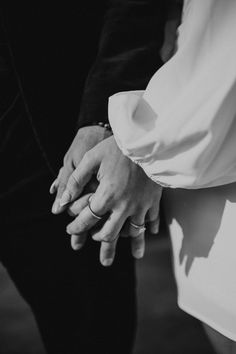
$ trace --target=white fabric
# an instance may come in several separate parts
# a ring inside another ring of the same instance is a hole
[[[117,142],[124,153],[141,166],[151,178],[161,184],[176,188],[164,188],[164,204],[172,242],[174,258],[174,267],[178,290],[178,303],[182,309],[206,323],[224,335],[236,341],[236,255],[236,183],[228,183],[236,181],[236,1],[232,0],[185,0],[183,22],[179,29],[178,49],[174,57],[161,68],[153,77],[145,91],[120,93],[110,98],[109,109],[109,118]]]
[[[236,155],[235,151],[236,129],[236,109],[235,105],[236,97],[236,0],[205,0],[203,1],[188,1],[185,9],[184,20],[179,30],[178,52],[154,75],[145,91],[138,92],[120,93],[111,97],[109,104],[109,119],[117,142],[125,155],[129,156],[133,161],[141,164],[147,175],[157,182],[171,187],[200,188],[225,184],[236,181]]]

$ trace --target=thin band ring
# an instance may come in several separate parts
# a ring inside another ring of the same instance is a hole
[[[136,224],[130,221],[129,224],[137,230],[139,231],[139,234],[143,233],[146,229],[144,222],[142,225],[140,225]]]
[[[93,216],[94,217],[98,220],[101,220],[102,218],[102,216],[97,215],[91,208],[90,202],[91,204],[91,199],[92,195],[91,195],[88,200],[88,207],[90,212]]]

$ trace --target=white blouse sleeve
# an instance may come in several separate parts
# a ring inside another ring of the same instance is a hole
[[[117,143],[124,154],[140,165],[149,177],[159,184],[174,188],[202,188],[227,184],[236,181],[236,35],[236,0],[187,0],[185,4],[182,24],[179,29],[178,49],[176,53],[152,78],[145,91],[125,92],[117,94],[109,98],[109,118]]]

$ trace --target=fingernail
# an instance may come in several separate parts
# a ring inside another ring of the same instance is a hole
[[[60,200],[60,206],[63,206],[69,203],[71,199],[71,194],[66,190],[65,190],[62,195],[61,199]]]
[[[159,232],[159,225],[158,225],[154,227],[153,233],[156,234]]]
[[[72,247],[72,249],[76,251],[82,248],[83,244],[77,243],[76,245],[75,243]]]
[[[113,262],[113,259],[110,258],[102,260],[102,265],[106,267],[106,266],[110,266]]]
[[[71,235],[70,228],[71,227],[67,227],[66,230],[67,234]]]
[[[153,229],[153,233],[157,234],[159,231],[160,222],[158,219],[158,222],[154,225]]]
[[[159,225],[156,225],[152,227],[150,231],[152,234],[157,234],[159,231]]]
[[[58,199],[56,199],[52,207],[52,213],[54,213],[54,214],[58,213],[60,206],[59,204],[60,200]]]
[[[49,191],[51,195],[52,194],[56,191],[56,184],[58,183],[57,179],[55,180],[54,181],[50,187]]]
[[[142,250],[137,250],[139,251],[135,251],[135,258],[140,259],[141,257],[142,259],[144,255],[144,251]]]

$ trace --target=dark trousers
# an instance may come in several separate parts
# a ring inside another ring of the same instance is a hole
[[[130,353],[134,337],[136,321],[135,277],[134,262],[131,256],[129,239],[121,239],[118,246],[117,255],[114,265],[109,268],[105,268],[99,264],[99,244],[89,239],[81,251],[76,252],[71,249],[69,236],[65,232],[66,226],[71,220],[69,216],[65,214],[58,216],[52,215],[50,211],[53,200],[48,191],[54,178],[48,168],[35,139],[31,125],[27,118],[20,95],[16,92],[10,97],[8,108],[1,112],[0,121],[0,253],[0,259],[6,268],[21,294],[31,307],[35,317],[48,353],[65,354],[82,353]]]

